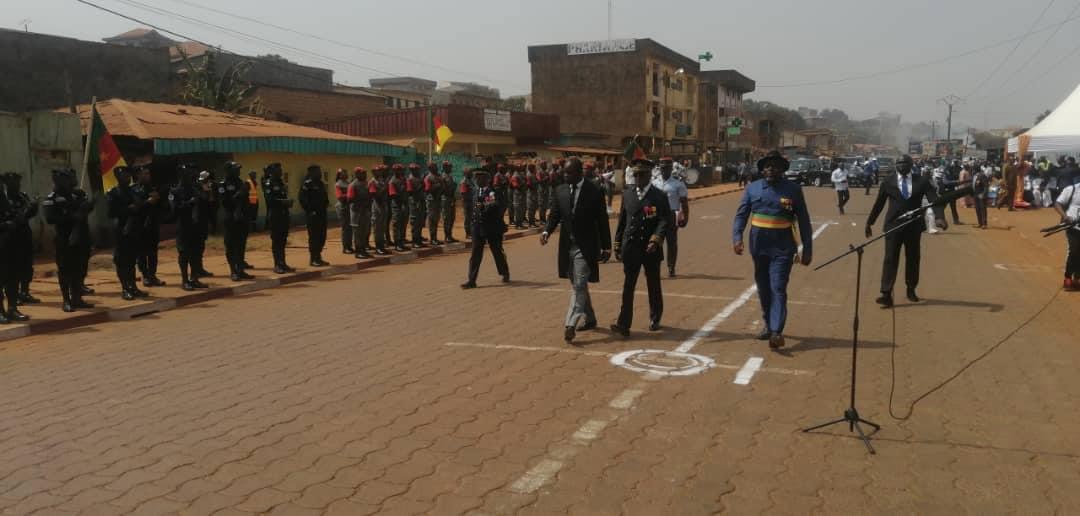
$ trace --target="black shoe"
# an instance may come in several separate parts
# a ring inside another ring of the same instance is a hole
[[[883,294],[874,301],[880,305],[884,308],[889,308],[893,306],[893,299],[891,293],[881,293]]]
[[[86,302],[82,298],[73,300],[70,305],[76,309],[89,309],[94,308],[94,304]]]
[[[756,337],[755,336],[756,340],[765,341],[769,340],[771,335],[771,332],[766,328],[762,329]]]
[[[149,287],[147,288],[154,286],[151,279],[146,277],[145,276],[142,280],[142,285],[143,283],[144,287]]]
[[[124,290],[126,291],[123,291],[121,296],[124,300],[128,301],[132,301],[136,299],[136,298],[135,294],[128,290]]]
[[[427,245],[422,242],[417,241],[412,244],[412,247],[418,249],[422,249],[427,247]]]
[[[375,254],[379,256],[383,256],[390,255],[391,253],[383,249],[376,249]]]
[[[214,277],[214,273],[211,272],[204,269],[198,272],[198,277]]]
[[[449,237],[446,239],[446,243],[457,243],[460,241],[456,239],[451,237]]]
[[[572,342],[576,336],[576,330],[574,326],[566,326],[564,332],[564,340],[568,343]]]
[[[13,308],[8,311],[6,315],[7,319],[13,322],[26,322],[30,320],[30,317],[20,312],[17,309]]]
[[[597,328],[597,323],[598,322],[595,321],[591,322],[587,322],[576,331],[588,331],[593,330]]]
[[[778,333],[771,333],[769,340],[769,345],[770,349],[779,349],[785,346],[785,340],[782,334]]]
[[[255,277],[241,270],[241,271],[236,274],[239,279],[242,280],[251,280],[255,279]]]
[[[473,289],[477,287],[477,285],[473,282],[467,282],[460,285],[461,289],[465,289],[465,290],[469,289]]]
[[[396,252],[407,252],[410,250],[404,246],[396,246],[395,249]]]
[[[288,272],[286,268],[280,265],[278,265],[274,267],[273,272],[280,275],[283,274],[287,274]]]
[[[502,282],[505,283],[510,283],[510,278],[509,274],[507,274],[502,276]]]
[[[238,273],[232,273],[230,276],[230,280],[234,282],[238,282],[242,280],[241,279]]]
[[[355,252],[353,249],[349,248],[344,248],[342,252],[344,253],[342,254],[355,254]]]
[[[64,302],[62,306],[62,311],[66,313],[71,313],[75,311],[75,309],[71,303],[69,302]]]
[[[916,303],[920,302],[920,298],[918,297],[914,288],[908,288],[906,294],[907,299],[912,302]]]
[[[253,269],[255,268],[252,264],[245,262],[244,261],[243,268],[244,269]]]
[[[139,298],[144,298],[149,297],[149,293],[145,291],[138,289],[133,284],[130,290],[132,294]]]
[[[283,264],[282,266],[286,273],[292,273],[296,272],[296,269],[291,267],[286,264]]]
[[[87,286],[83,285],[81,288],[81,294],[84,295],[93,295],[97,292],[95,290]]]
[[[675,278],[676,276],[674,269],[669,269],[669,278]]]
[[[33,296],[28,292],[23,292],[18,294],[18,300],[20,304],[37,304],[41,302],[40,299]]]
[[[624,338],[630,338],[630,329],[622,327],[617,324],[612,324],[610,327],[611,331],[620,336]]]
[[[443,245],[443,242],[435,239],[434,239],[429,242],[434,246]]]
[[[186,281],[188,282],[183,282],[181,286],[182,290],[187,291],[192,291],[196,290],[196,288],[191,281]]]
[[[358,252],[354,255],[356,259],[370,259],[371,257],[372,256],[365,251],[360,251],[362,252]]]
[[[198,289],[208,289],[209,287],[210,286],[201,282],[197,279],[195,279],[190,282],[192,286]]]
[[[839,209],[839,213],[842,215],[846,214],[845,213],[844,208],[840,207]]]
[[[649,326],[648,329],[649,331],[654,332],[659,331],[661,327],[659,321],[652,321]]]
[[[0,312],[0,324],[10,324],[11,322],[7,317],[1,310]],[[66,303],[65,306],[67,306]]]
[[[151,287],[159,287],[167,285],[166,283],[155,276],[148,278],[144,278],[143,281],[144,286]]]

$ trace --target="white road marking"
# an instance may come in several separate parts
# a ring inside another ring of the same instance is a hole
[[[608,406],[614,409],[625,410],[630,408],[639,396],[643,394],[645,390],[639,389],[627,389],[610,402]]]
[[[681,353],[687,353],[693,349],[698,343],[714,331],[718,325],[727,320],[732,314],[746,303],[757,291],[757,287],[755,283],[749,287],[738,297],[707,322],[696,332],[692,336],[677,347],[674,351]],[[812,240],[816,240],[827,227],[833,223],[829,221],[817,228],[812,235]],[[803,251],[800,244],[799,252]]]
[[[737,373],[733,383],[740,385],[748,385],[755,374],[761,367],[764,361],[763,357],[751,357]]]
[[[455,347],[470,347],[503,350],[510,350],[533,351],[563,353],[578,354],[590,356],[605,357],[611,356],[611,353],[571,348],[545,347],[512,345],[504,345],[477,343],[448,342],[443,345]]]
[[[1053,270],[1049,267],[1041,265],[1019,264],[994,264],[994,267],[1000,270],[1014,272],[1048,272]]]
[[[718,214],[716,215],[705,215],[700,217],[701,220],[718,220],[724,218],[724,214]]]
[[[600,433],[608,426],[609,422],[604,420],[596,419],[592,419],[583,424],[571,437],[580,444],[587,444],[591,441],[599,437]]]
[[[535,466],[528,471],[510,486],[511,491],[519,493],[530,493],[547,483],[560,471],[563,466],[563,462],[545,458]]]

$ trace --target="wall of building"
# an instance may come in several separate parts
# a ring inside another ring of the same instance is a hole
[[[645,62],[646,73],[644,79],[649,107],[644,116],[644,122],[649,129],[649,134],[668,139],[678,138],[698,139],[696,132],[696,123],[698,115],[697,96],[698,77],[677,63],[665,60],[659,57],[648,57]],[[660,114],[659,129],[655,129],[653,123],[654,116],[653,107]],[[678,131],[679,125],[694,129],[687,133]],[[675,73],[679,68],[684,68],[684,72],[680,74]]]
[[[92,97],[164,102],[171,100],[172,88],[169,53],[167,49],[153,49],[112,45],[18,31],[0,30],[0,110],[18,112],[69,107],[71,103],[88,104]]]
[[[264,59],[214,52],[218,71],[223,72],[229,67],[239,62],[247,60],[252,63],[250,68],[243,78],[247,81],[257,85],[275,86],[287,88],[329,91],[333,90],[333,70],[305,66],[285,61]]]
[[[529,48],[532,82],[532,102],[535,112],[558,114],[560,119],[560,130],[565,133],[597,133],[611,135],[610,145],[621,145],[623,137],[649,133],[649,126],[645,124],[646,96],[645,80],[646,70],[644,55],[636,52],[623,52],[567,56],[565,44]]]
[[[309,125],[317,122],[388,110],[383,99],[379,97],[267,86],[258,86],[254,94],[266,111],[263,116],[269,119],[304,125]]]

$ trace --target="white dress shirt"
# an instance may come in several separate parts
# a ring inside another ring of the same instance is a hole
[[[848,190],[848,180],[849,172],[841,168],[836,168],[831,174],[831,181],[833,184],[836,191],[844,191]]]

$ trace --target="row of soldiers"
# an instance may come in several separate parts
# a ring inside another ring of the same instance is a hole
[[[559,185],[564,183],[563,169],[567,161],[561,159],[550,163],[546,160],[517,162],[506,164],[500,163],[496,164],[491,179],[491,186],[496,193],[502,197],[508,207],[509,225],[519,229],[542,227],[546,222],[548,213],[554,200],[554,192]],[[606,179],[593,162],[585,162],[583,172],[584,177],[599,186],[609,200],[613,192],[608,183],[611,174]]]

